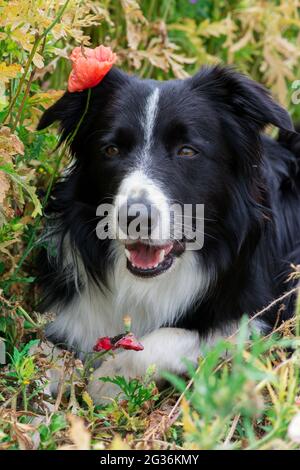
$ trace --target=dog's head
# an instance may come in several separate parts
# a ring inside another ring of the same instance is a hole
[[[192,78],[163,82],[138,79],[113,68],[99,85],[87,92],[67,93],[43,115],[38,128],[42,129],[59,120],[62,141],[73,135],[70,144],[76,163],[72,188],[74,200],[95,208],[112,203],[114,216],[110,216],[109,237],[116,237],[127,258],[127,268],[134,274],[141,277],[152,277],[163,273],[178,262],[194,237],[193,249],[201,248],[204,240],[203,252],[217,252],[213,243],[229,242],[230,250],[239,250],[251,228],[260,223],[262,197],[261,184],[261,133],[269,123],[287,131],[293,128],[288,113],[272,100],[269,94],[262,86],[231,69],[217,66],[203,69]],[[202,205],[199,211],[195,210],[196,205]],[[185,212],[190,210],[187,219]]]

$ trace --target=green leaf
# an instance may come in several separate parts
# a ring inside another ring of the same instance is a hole
[[[0,331],[4,333],[6,332],[7,324],[6,318],[4,317],[0,317]]]
[[[65,417],[61,414],[54,414],[52,417],[50,425],[50,429],[52,433],[55,433],[65,428],[67,425]]]
[[[37,216],[38,215],[42,215],[42,207],[40,202],[36,194],[36,189],[27,182],[25,178],[17,174],[12,165],[6,164],[0,166],[0,169],[8,175],[9,175],[12,180],[20,187],[26,191],[30,197],[34,205],[34,211],[32,212],[32,216],[33,218]]]

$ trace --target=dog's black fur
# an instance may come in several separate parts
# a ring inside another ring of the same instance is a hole
[[[173,326],[197,330],[202,335],[231,321],[239,320],[244,313],[250,316],[295,285],[295,281],[287,281],[292,264],[300,263],[300,137],[295,131],[288,113],[274,101],[262,86],[229,68],[217,67],[201,69],[193,78],[156,83],[160,90],[159,109],[154,128],[154,143],[151,155],[151,176],[162,184],[170,199],[182,203],[205,204],[205,236],[203,249],[196,252],[197,260],[211,276],[210,286],[201,301],[193,304]],[[76,294],[75,280],[63,261],[63,239],[68,234],[71,245],[79,253],[90,276],[97,281],[100,289],[107,281],[110,259],[108,255],[111,241],[100,241],[95,234],[96,208],[102,201],[111,202],[124,176],[135,166],[143,131],[139,122],[152,81],[131,77],[117,69],[112,69],[100,84],[92,89],[88,110],[70,146],[75,159],[71,170],[56,186],[47,213],[57,221],[58,243],[56,256],[44,255],[40,264],[44,269],[42,280],[46,296],[46,309],[57,301],[66,306]],[[38,130],[44,129],[55,121],[59,121],[62,141],[72,134],[85,110],[88,91],[76,93],[67,93],[43,115]],[[279,304],[265,313],[263,318],[266,329],[293,316],[295,298],[291,296],[285,299],[278,318]],[[198,151],[193,158],[179,158],[176,152],[179,145],[189,144]],[[101,150],[111,142],[117,143],[122,155],[109,159]],[[270,124],[280,129],[278,140],[265,136],[264,130]]]

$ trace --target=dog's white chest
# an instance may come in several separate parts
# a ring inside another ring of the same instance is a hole
[[[109,289],[101,289],[91,281],[87,281],[84,290],[74,298],[70,304],[62,309],[58,305],[55,309],[57,316],[56,320],[48,327],[47,332],[65,340],[69,346],[73,346],[83,352],[91,351],[99,336],[114,336],[124,331],[123,319],[126,314],[132,318],[132,330],[138,338],[163,326],[173,324],[199,296],[200,291],[205,292],[208,284],[208,280],[199,269],[199,266],[192,252],[187,252],[178,262],[176,269],[172,270],[164,275],[150,280],[146,279],[138,279],[126,270],[126,259],[124,255],[115,257],[116,261],[114,269],[110,276]]]

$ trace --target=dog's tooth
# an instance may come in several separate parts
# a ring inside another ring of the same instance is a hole
[[[130,261],[131,257],[131,254],[129,250],[125,248],[125,254],[129,261]]]
[[[159,263],[160,263],[164,260],[165,256],[165,251],[166,250],[162,249],[159,254]]]

